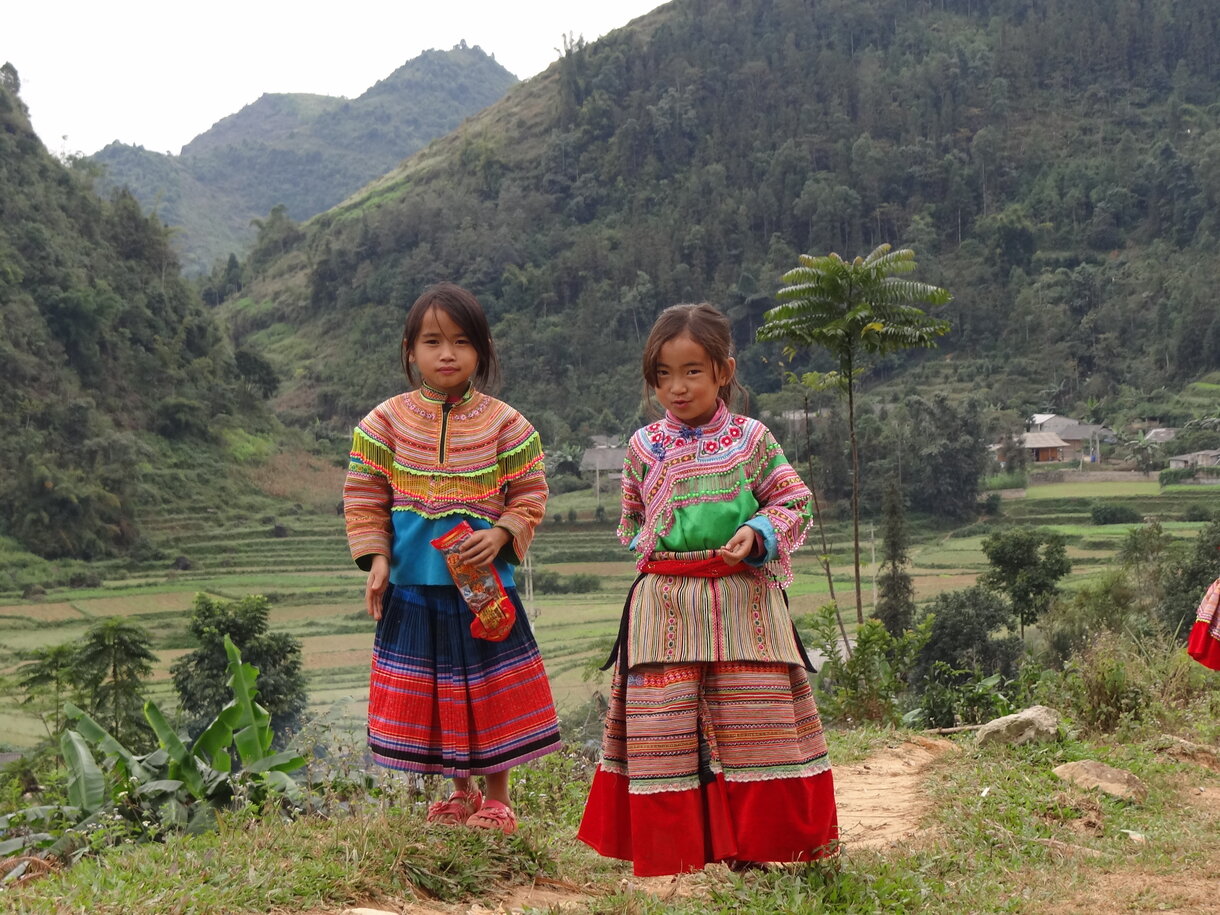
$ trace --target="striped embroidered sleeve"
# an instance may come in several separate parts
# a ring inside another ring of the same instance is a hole
[[[620,542],[627,546],[631,545],[639,533],[645,521],[645,506],[642,495],[642,484],[648,468],[634,446],[634,439],[625,456],[622,477],[622,509],[620,522],[617,532]]]
[[[517,414],[501,428],[497,456],[502,484],[505,489],[505,507],[495,526],[504,527],[512,536],[510,544],[512,554],[504,558],[517,565],[522,561],[531,543],[537,526],[545,516],[548,488],[545,477],[544,456],[539,435],[523,416]]]
[[[810,521],[811,492],[799,475],[786,459],[781,447],[770,431],[765,430],[759,442],[760,456],[760,470],[751,487],[760,506],[757,516],[765,517],[774,529],[780,561],[786,565],[788,556],[803,543],[806,528]]]
[[[361,568],[368,569],[373,553],[389,557],[391,552],[391,510],[393,498],[389,478],[393,462],[392,440],[388,421],[377,409],[360,421],[354,432],[349,464],[343,492],[343,501],[347,536],[352,557]]]

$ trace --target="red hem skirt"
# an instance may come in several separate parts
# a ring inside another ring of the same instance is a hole
[[[1215,670],[1220,670],[1220,640],[1213,635],[1210,622],[1203,620],[1198,620],[1192,628],[1187,646],[1188,655],[1208,668]]]
[[[654,665],[629,671],[625,692],[616,669],[607,716],[601,763],[595,773],[578,838],[602,855],[632,861],[637,876],[661,876],[697,870],[710,863],[726,861],[777,862],[807,861],[837,853],[838,831],[833,776],[828,766],[824,734],[804,669],[790,665],[743,662]]]
[[[373,649],[368,718],[368,740],[373,761],[390,768],[460,777],[496,773],[562,748],[555,707],[540,652],[515,589],[508,589],[518,615],[506,640],[497,642],[472,637],[469,626],[475,618],[454,586],[391,586],[384,600]]]

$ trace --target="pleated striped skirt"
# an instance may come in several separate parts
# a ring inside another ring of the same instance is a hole
[[[561,743],[554,703],[538,647],[515,589],[508,590],[517,610],[517,620],[507,639],[498,643],[472,637],[469,626],[474,617],[454,586],[391,586],[383,603],[383,614],[376,631],[370,681],[368,737],[371,756],[380,765],[408,771],[462,777],[499,772],[560,749]]]
[[[715,861],[794,862],[835,854],[838,836],[837,813],[825,738],[805,670],[800,665],[733,661],[639,665],[624,675],[616,666],[600,760],[577,837],[601,854],[630,861],[637,876],[656,876],[696,870]]]

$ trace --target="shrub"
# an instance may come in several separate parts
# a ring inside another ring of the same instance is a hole
[[[1074,653],[1080,651],[1101,633],[1138,632],[1148,629],[1148,612],[1141,604],[1142,594],[1124,570],[1113,570],[1103,574],[1096,581],[1085,584],[1074,595],[1057,600],[1042,621],[1040,628],[1047,640],[1050,664],[1058,668]]]
[[[880,620],[868,619],[857,629],[855,643],[848,657],[845,652],[838,629],[834,604],[827,604],[808,618],[811,631],[810,644],[825,660],[816,680],[820,693],[819,705],[826,719],[852,724],[863,722],[898,723],[898,700],[906,688],[902,673],[907,671],[929,633],[929,625],[922,625],[899,636],[891,635]]]
[[[1134,507],[1123,505],[1115,505],[1103,503],[1096,503],[1091,508],[1090,512],[1093,523],[1097,525],[1120,524],[1136,524],[1141,523],[1143,519],[1140,513]]]
[[[546,479],[551,496],[555,496],[575,491],[590,489],[591,485],[589,482],[571,474],[557,474]]]
[[[566,578],[555,572],[547,570],[533,572],[533,584],[536,592],[551,594],[582,593],[591,593],[601,589],[601,578],[593,574],[575,574]]]
[[[936,664],[940,661],[955,671],[979,671],[985,676],[998,673],[1007,678],[1013,677],[1022,647],[1020,639],[1013,635],[995,636],[996,632],[1012,625],[1014,617],[1006,602],[997,595],[978,587],[940,594],[932,601],[920,622],[928,628],[928,635],[914,659],[912,681],[918,688],[929,679]]]
[[[1144,666],[1128,644],[1112,633],[1102,633],[1090,646],[1070,659],[1065,669],[1068,692],[1072,699],[1072,713],[1088,728],[1103,731],[1113,731],[1123,719],[1138,720],[1144,713],[1151,699],[1151,690],[1140,676]]]
[[[1163,470],[1158,474],[1158,482],[1161,487],[1167,486],[1187,480],[1194,479],[1198,473],[1198,468],[1194,467],[1186,467],[1182,468],[1175,468]]]
[[[936,661],[925,684],[920,707],[903,717],[903,724],[913,724],[922,721],[931,727],[952,727],[962,724],[979,724],[1013,711],[1013,704],[1002,692],[1000,686],[1002,679],[998,673],[984,678],[979,671],[956,670],[942,661]]]
[[[1182,519],[1187,522],[1209,522],[1213,520],[1214,516],[1212,512],[1202,506],[1196,505],[1191,505],[1185,512]]]
[[[986,476],[983,481],[983,489],[989,492],[1004,489],[1023,489],[1027,487],[1028,477],[1024,471],[1012,471]]]

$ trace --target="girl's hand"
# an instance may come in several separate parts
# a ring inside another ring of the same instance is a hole
[[[476,531],[463,541],[460,551],[460,556],[463,561],[479,567],[489,567],[496,557],[511,538],[510,532],[502,527],[493,527],[489,529]]]
[[[719,550],[719,554],[725,561],[730,566],[738,563],[749,556],[755,547],[755,533],[753,528],[744,525],[738,529],[730,540]]]
[[[375,620],[380,621],[382,617],[382,601],[388,586],[389,558],[383,554],[378,554],[373,557],[371,566],[366,583],[365,596],[367,613]]]

